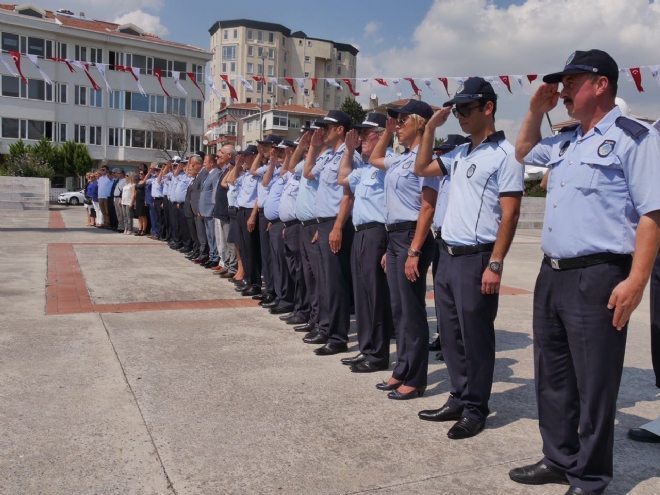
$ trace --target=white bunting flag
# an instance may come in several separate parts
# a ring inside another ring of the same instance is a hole
[[[172,76],[174,80],[176,88],[180,91],[181,94],[185,95],[189,94],[187,92],[182,85],[180,81],[180,72],[178,71],[172,71]]]
[[[245,79],[244,77],[240,76],[239,75],[239,79],[242,85],[249,91],[253,91],[253,87],[250,82]]]
[[[218,99],[222,99],[223,98],[220,92],[215,84],[213,80],[213,78],[210,74],[206,74],[206,83],[207,87],[211,89],[211,91],[215,94]],[[209,93],[207,90],[207,94]]]
[[[106,64],[97,62],[95,65],[105,84],[107,92],[109,93],[113,91],[107,79],[106,72]]]
[[[429,78],[423,78],[422,80],[425,86],[427,86],[430,92],[431,91],[432,93],[436,93],[435,92],[432,87],[432,80]]]
[[[147,94],[142,85],[139,78],[140,76],[140,68],[131,67],[133,73],[136,81],[137,86],[139,91],[142,96],[147,96]]]
[[[299,88],[302,90],[304,89],[305,79],[303,78],[294,78],[295,81]]]
[[[26,54],[29,59],[37,69],[44,81],[48,84],[52,86],[53,82],[52,81],[49,77],[41,68],[38,63],[38,60],[37,55],[31,54]]]
[[[327,78],[326,81],[326,83],[339,89],[342,89],[341,85],[333,78]]]
[[[8,64],[8,63],[2,55],[1,53],[0,56],[0,60],[9,73],[10,74],[15,77],[17,77],[18,73],[14,70],[12,66]]]
[[[398,78],[393,78],[392,77],[391,82],[396,85],[400,84],[400,79]]]
[[[649,67],[651,74],[652,78],[660,85],[660,66],[658,65],[654,65]]]

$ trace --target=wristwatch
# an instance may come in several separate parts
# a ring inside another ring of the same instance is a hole
[[[502,262],[494,261],[490,261],[488,267],[491,271],[497,274],[501,274],[503,267],[503,266]]]
[[[418,257],[421,253],[421,251],[416,250],[412,248],[409,248],[407,253],[409,257]]]

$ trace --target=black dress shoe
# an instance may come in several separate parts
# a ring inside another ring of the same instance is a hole
[[[426,388],[418,388],[411,391],[407,393],[403,393],[396,390],[390,391],[387,395],[388,399],[397,400],[407,400],[423,396]]]
[[[376,388],[383,391],[391,391],[395,390],[400,386],[402,385],[402,382],[398,382],[391,384],[386,383],[388,382],[382,382],[377,384],[376,383]]]
[[[247,288],[241,292],[241,295],[245,297],[250,297],[260,293],[260,289],[257,287],[249,287]]]
[[[463,439],[475,436],[483,430],[485,426],[485,421],[482,421],[466,417],[463,417],[455,423],[450,429],[446,435],[451,439]]]
[[[318,332],[314,332],[314,334],[308,337],[307,336],[303,338],[303,342],[307,343],[308,344],[326,344],[328,341],[328,337]],[[312,333],[311,331],[310,334]]]
[[[249,288],[249,284],[246,283],[242,281],[240,283],[236,283],[234,288],[236,292],[242,292],[248,288]]]
[[[202,264],[203,267],[208,269],[216,267],[218,264],[219,263],[218,260],[208,260],[206,263]]]
[[[274,299],[273,299],[266,301],[267,300],[262,300],[261,303],[259,303],[263,308],[268,309],[276,307],[279,303],[279,302]]]
[[[290,325],[296,325],[303,324],[307,322],[307,318],[301,315],[293,313],[291,317],[285,319],[286,323]]]
[[[443,361],[444,361],[444,356],[442,351],[438,352],[437,352],[435,356],[436,360]]]
[[[253,301],[254,300],[258,300],[260,301],[264,299],[264,295],[262,294],[258,294],[254,296],[252,296]]]
[[[463,407],[452,407],[445,403],[441,408],[432,410],[423,410],[418,413],[418,417],[423,420],[439,422],[446,421],[458,421],[462,416]]]
[[[433,342],[429,343],[429,352],[441,351],[442,347],[441,346],[439,335]]]
[[[645,429],[641,428],[633,428],[628,431],[628,437],[632,440],[640,442],[651,443],[660,443],[660,436],[653,433]]]
[[[348,351],[347,343],[338,344],[327,343],[321,347],[314,350],[315,355],[323,356],[332,355]]]
[[[196,263],[199,264],[201,264],[206,263],[209,259],[207,256],[200,256],[192,260]]]
[[[365,360],[357,363],[350,366],[350,371],[354,373],[369,373],[379,371],[388,370],[388,365],[386,364],[382,365],[376,364],[365,359]]]
[[[347,365],[354,365],[366,360],[366,356],[362,353],[358,353],[357,355],[351,357],[343,358],[340,360],[342,364]]]
[[[568,485],[568,482],[564,473],[556,469],[549,467],[543,463],[543,460],[536,463],[516,468],[510,470],[509,475],[510,479],[518,483],[530,485],[538,485],[554,483]]]
[[[224,279],[231,279],[235,276],[236,272],[233,272],[230,271],[220,274],[220,277]]]
[[[278,315],[289,313],[294,309],[290,306],[283,306],[278,304],[277,306],[271,307],[269,311],[271,314]]]
[[[571,486],[564,495],[599,495],[595,492],[587,491],[581,488],[573,486]]]
[[[315,329],[315,325],[311,323],[307,323],[302,325],[296,326],[294,326],[293,329],[296,332],[310,332],[314,330]]]

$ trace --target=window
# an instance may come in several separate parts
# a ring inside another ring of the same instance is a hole
[[[257,64],[257,72],[259,75],[263,75],[263,65],[261,64]]]
[[[178,61],[168,61],[168,67],[172,71],[176,71],[180,73],[180,79],[185,81],[186,77],[186,62]]]
[[[249,40],[253,40],[253,30],[249,29],[247,31],[247,39]]]
[[[67,124],[63,123],[55,123],[54,128],[55,134],[53,138],[53,141],[60,142],[66,142],[67,140]]]
[[[131,98],[130,110],[136,111],[149,112],[149,97],[141,94],[137,92],[130,92]]]
[[[152,131],[152,147],[155,149],[167,149],[167,141],[165,133],[157,131]]]
[[[288,114],[281,112],[273,112],[273,126],[276,127],[283,127],[288,128]]]
[[[233,39],[237,39],[238,37],[238,31],[239,30],[235,29],[233,31]]]
[[[342,69],[342,67],[341,66],[337,66],[337,75],[341,75]]]
[[[130,144],[127,143],[127,145],[138,148],[146,148],[147,142],[146,137],[147,139],[147,133],[143,130],[139,130],[134,129],[130,130],[131,140]]]
[[[89,126],[89,145],[102,145],[102,126]]]
[[[160,95],[149,95],[149,112],[156,113],[164,113],[164,107],[165,97]]]
[[[127,58],[127,65],[132,67],[139,68],[142,73],[147,73],[147,57],[143,55],[135,54],[128,54],[126,58]],[[151,63],[152,67],[153,67],[153,62]]]
[[[90,48],[90,59],[89,61],[93,63],[103,63],[102,50],[103,49],[97,48]]]
[[[307,46],[310,47],[312,46],[312,42],[308,40],[307,42]]]
[[[124,146],[124,130],[121,128],[108,128],[108,146]]]
[[[223,73],[226,73],[227,71],[227,64],[223,62],[221,65],[221,70],[222,68],[221,72]]]
[[[267,93],[273,93],[273,85],[272,83],[268,83],[267,86]]]
[[[191,105],[191,117],[201,119],[203,116],[203,105],[201,100],[192,100]]]
[[[305,72],[304,75],[305,78],[308,78],[309,76],[309,72]]]
[[[337,60],[340,61],[342,60],[342,52],[338,51],[337,54]]]
[[[2,118],[2,137],[7,138],[12,138],[19,139],[19,119],[6,118]]]
[[[88,91],[89,101],[89,106],[101,108],[103,107],[103,95],[102,90],[95,90],[89,87]]]
[[[298,118],[290,118],[288,124],[290,128],[295,129],[299,129],[300,127],[300,119]]]
[[[259,42],[263,42],[263,32],[261,31],[257,31],[257,41]]]
[[[42,80],[29,79],[28,82],[28,93],[27,95],[28,99],[41,100],[47,100],[46,88],[48,85]],[[52,101],[52,87],[48,87],[50,88],[50,98]]]
[[[160,69],[162,77],[171,77],[171,75],[168,70],[167,65],[167,61],[166,59],[154,57],[153,60],[153,64],[154,74],[156,69]]]
[[[2,96],[18,97],[20,96],[19,89],[19,78],[11,76],[3,75],[2,78]]]
[[[190,150],[199,150],[201,147],[201,136],[197,135],[191,135],[190,138]]]
[[[268,51],[268,58],[271,59],[275,59],[275,49],[271,48]]]
[[[268,68],[268,76],[274,76],[274,67],[273,65],[269,65]]]
[[[4,32],[2,34],[2,51],[19,51],[19,37],[17,34],[13,34]]]
[[[193,72],[195,76],[196,81],[203,81],[204,79],[204,66],[199,64],[191,64],[191,72]]]
[[[185,116],[186,112],[185,110],[186,106],[186,102],[185,98],[167,97],[166,102],[166,113],[170,114],[177,115]]]
[[[274,34],[273,32],[269,32],[268,35],[268,42],[270,43],[274,43]]]
[[[309,94],[309,89],[304,89],[304,94],[305,96],[309,96],[310,92]]]
[[[76,84],[75,89],[74,105],[80,105],[84,106],[87,105],[87,88],[83,86],[77,86]]]
[[[230,62],[230,72],[232,73],[236,72],[236,62]]]
[[[223,31],[223,39],[226,40],[228,39],[228,30],[226,29],[224,30]]]
[[[254,56],[254,47],[252,46],[248,46],[247,53],[247,55],[251,57]]]
[[[119,65],[124,65],[124,58],[125,60],[124,53],[123,53],[115,51],[109,51],[109,58],[108,60],[109,66],[111,70],[116,70],[116,66]]]
[[[74,139],[73,137],[74,142],[79,143],[85,144],[86,142],[86,126],[77,124],[74,124]]]
[[[55,101],[58,103],[67,103],[68,99],[68,85],[64,83],[55,83]]]
[[[236,60],[236,57],[237,45],[231,45],[227,46],[223,46],[222,49],[222,59],[225,60]]]
[[[56,56],[62,58],[67,58],[67,45],[66,43],[56,42]]]
[[[310,56],[305,56],[305,60],[304,58],[305,63],[309,63],[311,59],[310,60]]]
[[[45,40],[41,38],[31,37],[27,37],[27,54],[33,54],[38,56],[45,57],[46,53],[45,46]]]
[[[262,47],[258,47],[257,50],[257,56],[260,58],[264,57],[264,48]]]
[[[254,72],[254,64],[250,62],[249,61],[246,65],[246,73],[249,74],[253,74]]]
[[[45,137],[52,139],[52,122],[37,121],[33,120],[27,120],[27,139],[39,140]]]
[[[124,92],[120,90],[113,90],[109,95],[109,102],[108,107],[111,109],[123,110],[125,108],[124,101]]]
[[[88,61],[87,56],[87,48],[83,46],[77,45],[75,45],[75,52],[74,50],[76,60],[81,61],[87,62]]]

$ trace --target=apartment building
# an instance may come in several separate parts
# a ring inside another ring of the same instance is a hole
[[[357,49],[351,45],[309,36],[303,31],[292,31],[283,25],[246,19],[216,21],[210,29],[212,58],[210,71],[222,96],[210,95],[207,107],[207,123],[216,122],[223,102],[227,105],[238,103],[270,104],[276,107],[282,105],[296,105],[326,109],[338,108],[349,94],[345,86],[341,90],[327,83],[324,78],[344,79],[356,77]],[[297,78],[308,78],[303,89],[296,86],[295,93],[285,81],[284,77]],[[232,101],[226,84],[220,81],[220,74],[226,74],[237,93],[237,101]],[[311,90],[310,78],[319,78],[315,92]],[[255,81],[252,76],[261,76],[265,78],[265,83]],[[270,77],[279,78],[279,85],[268,82]],[[240,76],[250,83],[251,89],[240,82]]]
[[[86,144],[92,158],[103,162],[131,164],[163,159],[166,153],[182,149],[197,150],[201,149],[204,132],[204,97],[186,73],[192,73],[200,88],[204,90],[205,66],[211,59],[211,53],[203,49],[162,39],[132,24],[121,25],[85,18],[83,14],[74,15],[71,11],[48,11],[31,4],[12,5],[0,4],[0,33],[3,63],[0,67],[0,154],[8,153],[9,145],[20,138],[31,144],[44,136],[55,142],[73,141]],[[27,83],[9,71],[15,67],[10,51],[21,52],[21,67]],[[39,65],[54,84],[47,84],[27,55],[36,55]],[[77,61],[89,65],[89,74],[100,88],[96,90]],[[96,63],[105,64],[108,90]],[[180,72],[180,89],[176,86],[173,75]],[[144,93],[140,90],[133,74],[137,76]],[[162,88],[156,75],[159,71],[161,75]]]

